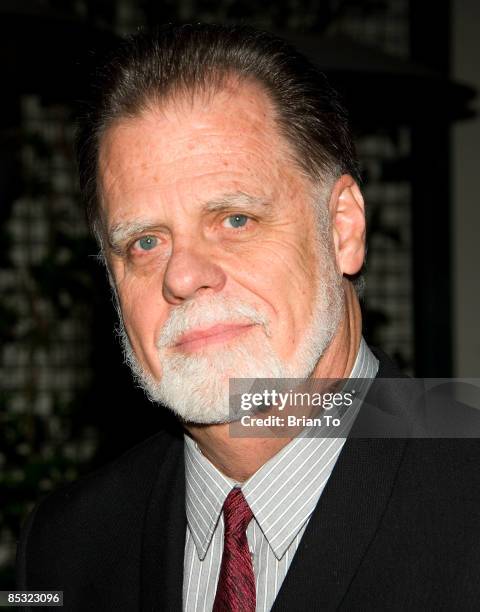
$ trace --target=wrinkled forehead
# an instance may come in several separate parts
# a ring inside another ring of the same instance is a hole
[[[248,144],[265,149],[265,154],[296,165],[296,160],[293,149],[282,134],[275,105],[261,85],[254,82],[230,78],[212,87],[204,87],[193,90],[173,92],[163,100],[153,97],[145,103],[136,115],[117,119],[104,130],[100,138],[98,167],[101,180],[105,180],[113,161],[116,166],[131,166],[135,156],[141,152],[143,157],[147,154],[161,153],[163,159],[168,159],[172,152],[172,145],[176,146],[184,140],[193,150],[195,137],[205,147],[205,139],[210,138],[213,144],[216,135],[221,134],[225,141],[230,140],[232,147],[243,145],[248,149]],[[150,133],[152,138],[144,138]]]

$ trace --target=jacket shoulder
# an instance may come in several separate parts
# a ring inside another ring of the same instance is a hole
[[[160,432],[131,449],[118,458],[92,473],[50,494],[37,504],[25,523],[21,534],[17,552],[17,582],[19,588],[52,588],[55,577],[67,574],[73,576],[84,571],[92,571],[91,563],[94,556],[99,569],[114,565],[122,558],[126,567],[130,566],[133,572],[140,553],[139,546],[145,509],[152,489],[159,476],[177,478],[179,470],[183,471],[183,439],[166,432]]]

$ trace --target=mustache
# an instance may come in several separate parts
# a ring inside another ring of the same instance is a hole
[[[264,327],[266,335],[270,338],[269,322],[267,317],[251,305],[232,298],[216,296],[210,296],[187,302],[173,309],[164,325],[156,343],[157,348],[165,348],[174,344],[185,333],[193,329],[224,323],[256,324]]]

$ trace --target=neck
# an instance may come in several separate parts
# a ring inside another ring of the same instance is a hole
[[[199,425],[189,424],[184,427],[198,445],[203,454],[222,472],[229,477],[239,482],[244,482],[287,444],[291,441],[291,438],[232,438],[229,434],[229,424]],[[317,364],[312,376],[316,378],[347,378],[353,369],[361,338],[361,315],[359,302],[351,283],[345,281],[345,305],[344,316],[331,343]]]

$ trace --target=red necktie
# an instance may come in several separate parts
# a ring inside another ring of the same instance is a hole
[[[224,547],[222,561],[216,595],[213,607],[213,612],[255,612],[256,601],[255,580],[252,563],[247,540],[246,529],[253,515],[240,489],[235,487],[227,497],[223,505],[224,523]]]

